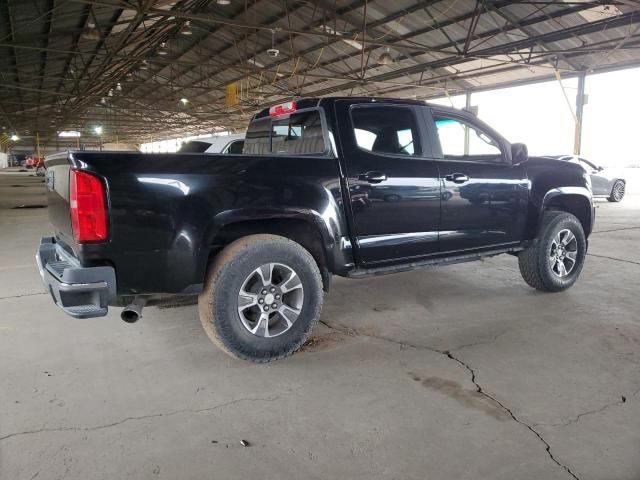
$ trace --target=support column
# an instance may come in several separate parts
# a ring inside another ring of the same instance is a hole
[[[574,137],[574,155],[580,155],[581,151],[582,130],[583,122],[583,109],[585,102],[585,81],[586,73],[582,71],[578,77],[578,83],[576,99],[576,113]]]
[[[464,132],[464,155],[469,155],[469,127],[465,125]],[[466,89],[465,94],[465,109],[467,112],[471,112],[471,90]]]

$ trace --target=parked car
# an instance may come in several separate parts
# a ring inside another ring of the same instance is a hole
[[[584,168],[589,174],[591,178],[593,197],[606,197],[609,202],[619,202],[624,198],[626,187],[626,180],[615,170],[596,165],[582,157],[571,155],[565,155],[561,156],[554,156],[553,158],[578,164]]]
[[[25,161],[24,166],[28,169],[36,169],[36,176],[45,176],[45,168],[44,157],[32,156],[28,156]]]
[[[232,134],[230,135],[225,135],[200,138],[183,143],[178,150],[179,153],[227,153],[238,154],[242,153],[244,145],[245,134]]]
[[[587,241],[595,220],[588,174],[578,164],[528,156],[524,144],[512,144],[470,113],[408,99],[340,98],[300,99],[256,113],[249,126],[242,155],[158,154],[77,151],[47,158],[47,195],[54,236],[43,238],[36,256],[41,276],[55,303],[71,316],[81,318],[105,316],[109,305],[123,307],[121,318],[132,323],[140,318],[144,304],[156,304],[176,295],[198,295],[199,316],[209,338],[231,356],[264,363],[290,355],[303,344],[320,317],[324,291],[329,290],[331,275],[359,278],[480,259],[505,253],[517,256],[521,274],[527,284],[546,293],[565,290],[576,282],[586,259]],[[384,196],[387,191],[400,192],[392,201]]]

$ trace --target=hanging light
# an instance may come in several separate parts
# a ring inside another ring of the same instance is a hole
[[[395,59],[391,56],[388,46],[385,51],[382,53],[378,59],[378,64],[381,65],[390,65],[394,63],[395,63]]]
[[[102,126],[95,126],[94,129],[94,133],[99,136],[102,134],[103,130]]]
[[[81,37],[90,40],[100,40],[101,36],[100,37],[100,33],[96,27],[95,23],[89,21],[87,24],[86,28],[82,31]]]
[[[113,97],[113,89],[109,89],[108,94],[109,97]]]
[[[168,51],[166,47],[166,42],[162,42],[160,48],[157,53],[160,55],[167,55],[168,53]]]
[[[140,70],[148,70],[148,64],[147,60],[142,60],[141,64],[140,65]]]
[[[186,21],[183,27],[180,32],[182,35],[189,36],[193,35],[193,30],[192,30],[190,21]]]
[[[106,101],[105,97],[102,97],[100,101],[100,103],[104,105],[105,103],[106,105]]]
[[[121,92],[122,90],[122,86],[120,82],[117,82],[116,89],[116,91]]]
[[[183,98],[180,99],[180,101],[182,104],[182,105],[186,106],[189,102],[189,100],[188,99],[183,97]]]
[[[14,134],[10,137],[11,141],[16,142],[20,140],[20,137],[16,134]]]
[[[217,4],[220,5],[229,5],[231,3],[230,0],[217,0]]]

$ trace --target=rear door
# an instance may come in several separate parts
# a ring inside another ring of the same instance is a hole
[[[387,262],[404,261],[429,255],[437,252],[441,194],[437,164],[432,158],[431,146],[424,127],[424,110],[416,106],[366,101],[359,103],[351,101],[338,101],[336,108],[351,210],[359,260],[365,267]]]
[[[453,252],[505,245],[519,241],[524,230],[528,193],[528,183],[524,167],[510,164],[509,144],[502,139],[476,119],[462,113],[433,109],[432,113],[435,136],[434,144],[438,151],[442,196],[442,208],[440,226],[440,252]]]

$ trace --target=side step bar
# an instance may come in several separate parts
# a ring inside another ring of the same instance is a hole
[[[469,262],[506,253],[516,253],[523,250],[524,246],[513,246],[515,247],[504,248],[472,253],[453,256],[428,259],[414,262],[370,268],[357,268],[351,271],[346,275],[350,278],[363,278],[403,272],[427,267],[447,265]]]

